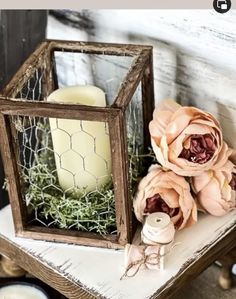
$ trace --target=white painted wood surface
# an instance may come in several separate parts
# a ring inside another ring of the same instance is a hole
[[[148,44],[154,45],[154,62],[155,94],[156,102],[168,97],[174,98],[183,104],[196,106],[211,112],[220,120],[224,133],[224,138],[232,147],[236,148],[236,29],[236,10],[232,10],[223,16],[211,10],[80,10],[82,20],[86,19],[89,26],[78,29],[63,24],[53,17],[49,17],[48,28],[48,38],[74,39],[109,42],[122,42]]]
[[[102,298],[117,299],[142,299],[149,298],[168,282],[171,285],[180,274],[178,273],[181,269],[183,275],[185,270],[217,242],[236,225],[236,210],[227,215],[219,218],[202,214],[197,224],[190,228],[177,233],[175,242],[181,242],[166,257],[165,265],[167,269],[163,271],[141,270],[135,277],[125,279],[120,282],[120,278],[124,271],[123,264],[123,260],[124,254],[123,250],[115,251],[116,250],[92,248],[80,246],[57,244],[49,242],[28,240],[15,237],[10,207],[8,206],[0,211],[0,236],[6,239],[48,267],[53,269],[63,277],[78,284],[86,286],[87,290],[100,294]]]

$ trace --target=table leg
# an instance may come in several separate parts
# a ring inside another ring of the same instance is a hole
[[[8,276],[13,277],[20,277],[24,276],[27,272],[21,268],[8,258],[4,256],[1,256],[1,267],[4,273],[5,272]]]
[[[236,247],[235,247],[226,255],[218,259],[221,264],[222,264],[222,268],[221,273],[219,277],[218,282],[221,288],[226,290],[231,288],[233,284],[233,277],[232,268],[236,261]]]

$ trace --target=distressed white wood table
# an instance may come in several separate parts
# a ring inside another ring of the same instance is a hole
[[[176,238],[176,242],[181,242],[166,257],[166,270],[162,271],[152,271],[142,270],[135,277],[125,279],[120,282],[120,278],[123,273],[123,250],[115,251],[116,250],[94,248],[41,241],[36,241],[18,238],[14,237],[14,231],[10,207],[8,206],[0,211],[0,253],[6,255],[27,271],[37,277],[62,293],[69,298],[73,299],[84,298],[134,299],[157,298],[169,298],[186,282],[196,276],[220,255],[228,251],[235,246],[236,218],[236,210],[223,217],[218,218],[207,215],[202,215],[196,225],[190,228],[177,233]]]

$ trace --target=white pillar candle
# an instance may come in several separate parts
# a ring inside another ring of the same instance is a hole
[[[48,299],[48,297],[39,289],[33,286],[21,284],[14,284],[12,285],[11,285],[0,288],[0,299]]]
[[[111,168],[111,161],[110,144],[108,130],[104,122],[79,120],[49,118],[50,126],[58,177],[60,185],[62,189],[72,191],[75,189],[83,189],[86,193],[104,185],[110,180]],[[102,107],[106,106],[105,94],[102,90],[94,86],[72,86],[58,89],[51,93],[47,100],[64,103],[73,103],[92,106],[98,106]]]

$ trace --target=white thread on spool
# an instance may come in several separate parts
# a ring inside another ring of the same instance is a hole
[[[160,212],[156,212],[151,214],[146,217],[144,225],[141,233],[142,239],[142,241],[146,244],[150,245],[159,244],[167,244],[174,240],[175,229],[173,224],[168,214]]]
[[[160,258],[160,269],[164,269],[164,257],[171,247],[174,239],[175,231],[174,224],[172,223],[170,218],[168,214],[160,212],[156,212],[151,214],[146,217],[141,234],[141,238],[143,243],[149,245],[157,245],[157,244],[161,245],[160,252],[161,257]]]

